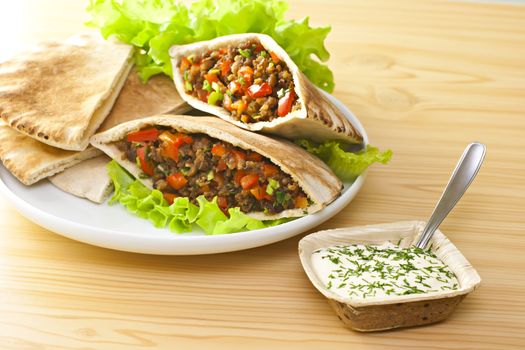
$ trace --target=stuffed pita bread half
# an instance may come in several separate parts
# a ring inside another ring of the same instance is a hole
[[[262,220],[301,216],[318,211],[335,199],[341,193],[342,183],[322,161],[291,142],[249,132],[217,118],[163,115],[128,122],[92,137],[91,143],[115,160],[148,187],[160,190],[169,202],[178,197],[187,197],[194,202],[200,194],[209,199],[216,197],[219,207],[224,210],[235,207],[254,218]]]
[[[29,51],[20,54],[0,64],[0,116],[12,127],[23,133],[44,143],[61,149],[81,151],[88,146],[89,140],[109,113],[131,68],[132,46],[108,42],[92,35],[79,35],[62,42],[54,42],[44,43]]]
[[[122,123],[143,117],[167,113],[182,114],[192,109],[180,96],[170,78],[164,75],[157,75],[149,79],[147,83],[143,83],[140,78],[135,69],[132,69],[109,115],[96,132],[102,132]]]
[[[329,101],[325,94],[312,84],[298,68],[285,51],[268,35],[247,33],[220,37],[212,40],[181,46],[173,46],[170,50],[175,85],[182,97],[195,108],[217,116],[244,129],[272,133],[288,138],[306,138],[321,142],[330,139],[336,139],[351,143],[362,143],[362,137],[355,127],[333,103]]]
[[[26,185],[31,185],[42,179],[53,175],[86,159],[92,158],[102,153],[99,150],[90,146],[81,152],[59,149],[42,143],[34,139],[20,133],[6,125],[4,122],[0,122],[0,158],[7,170],[11,172],[19,181]]]
[[[106,166],[110,160],[106,155],[101,155],[91,159],[85,160],[49,178],[50,182],[57,187],[62,190],[81,198],[85,198],[96,203],[102,203],[109,195],[113,189],[113,185],[111,180],[108,175]]]

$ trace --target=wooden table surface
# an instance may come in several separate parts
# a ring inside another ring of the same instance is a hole
[[[0,349],[214,349],[424,349],[524,349],[525,337],[525,6],[435,1],[389,1],[305,0],[292,2],[289,15],[297,18],[311,14],[313,24],[332,24],[327,46],[332,54],[330,65],[336,76],[335,96],[348,105],[361,119],[373,144],[395,151],[391,165],[373,167],[361,192],[344,211],[317,229],[427,218],[465,145],[476,139],[488,145],[488,155],[479,175],[458,206],[442,225],[442,229],[478,270],[483,280],[481,287],[466,299],[449,320],[432,326],[363,335],[344,328],[321,295],[311,286],[298,261],[297,244],[302,235],[272,245],[233,253],[204,256],[151,256],[107,250],[73,241],[47,231],[20,216],[6,198],[0,195]],[[1,54],[9,50],[47,38],[64,38],[83,29],[83,1],[1,1],[0,6]]]

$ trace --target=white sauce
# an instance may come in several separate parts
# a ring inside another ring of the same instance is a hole
[[[402,295],[439,292],[458,289],[459,285],[457,278],[449,268],[430,251],[413,247],[407,248],[401,248],[390,243],[379,245],[364,245],[336,246],[317,250],[312,255],[312,266],[322,282],[327,288],[342,297],[346,298],[370,300]]]

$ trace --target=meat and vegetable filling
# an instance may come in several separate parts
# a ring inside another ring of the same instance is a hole
[[[229,46],[225,48],[209,51],[201,56],[194,55],[182,58],[179,68],[184,80],[186,92],[206,103],[223,107],[230,112],[232,117],[245,123],[268,121],[285,116],[292,111],[300,109],[300,105],[296,94],[292,75],[284,61],[280,60],[274,52],[265,50],[261,44],[255,41],[249,41],[236,46]]]
[[[177,197],[187,197],[194,202],[198,196],[203,195],[209,200],[217,196],[219,206],[225,213],[228,208],[239,207],[245,213],[263,211],[269,214],[275,214],[287,209],[305,209],[309,204],[307,197],[297,183],[288,175],[283,172],[268,159],[255,152],[245,151],[228,143],[215,139],[203,134],[185,134],[166,127],[148,128],[128,134],[125,139],[117,143],[117,147],[125,153],[124,157],[140,166],[145,176],[153,178],[155,188],[161,191],[167,201],[171,203]]]

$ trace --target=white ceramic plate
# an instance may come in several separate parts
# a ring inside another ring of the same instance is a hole
[[[202,231],[180,234],[173,233],[166,229],[156,229],[148,221],[134,216],[119,205],[96,204],[61,191],[48,181],[42,181],[30,187],[24,186],[0,164],[0,190],[14,205],[22,215],[39,225],[69,238],[94,245],[118,250],[151,254],[182,255],[204,254],[228,252],[262,246],[286,239],[310,229],[329,219],[347,206],[359,191],[365,179],[365,172],[352,183],[346,183],[341,196],[328,206],[319,212],[278,226],[258,230],[222,235],[205,235]],[[331,95],[327,95],[346,116],[359,130],[368,144],[368,139],[365,131],[358,119],[339,101]]]

